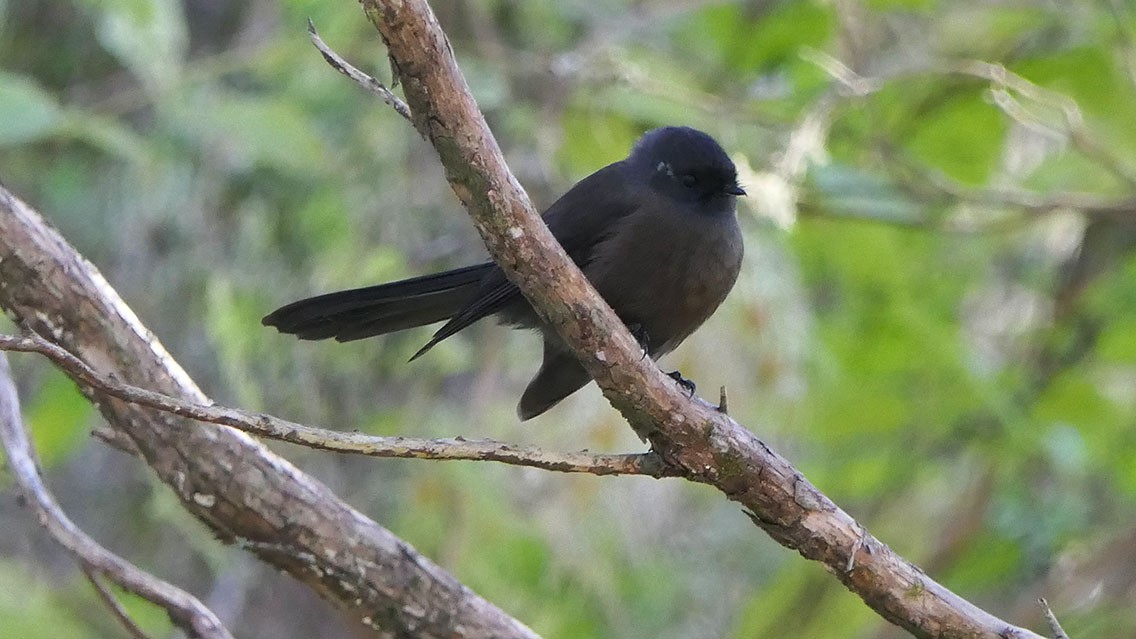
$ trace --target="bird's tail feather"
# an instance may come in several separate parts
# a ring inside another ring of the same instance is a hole
[[[451,317],[474,295],[483,276],[493,268],[492,262],[380,285],[336,292],[296,301],[274,311],[261,320],[263,325],[276,327],[282,333],[293,334],[302,339],[315,340],[333,338],[341,342],[351,341],[433,323]]]

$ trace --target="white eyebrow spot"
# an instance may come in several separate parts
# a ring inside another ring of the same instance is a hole
[[[656,168],[656,172],[665,172],[669,177],[674,177],[673,169],[667,162],[660,161]]]

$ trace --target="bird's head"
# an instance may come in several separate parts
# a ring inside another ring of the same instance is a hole
[[[699,204],[706,213],[733,212],[735,197],[745,195],[745,191],[738,185],[736,168],[721,146],[706,133],[687,127],[664,127],[648,131],[634,146],[628,160],[636,176],[647,181],[651,188],[676,200]]]

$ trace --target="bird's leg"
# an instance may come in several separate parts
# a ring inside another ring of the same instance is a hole
[[[680,386],[689,393],[689,397],[693,397],[696,389],[696,385],[693,381],[683,377],[680,371],[676,370],[665,374],[675,381]]]
[[[650,339],[648,334],[644,327],[639,323],[632,323],[627,326],[632,335],[636,340],[643,351],[641,359],[645,358],[649,353],[649,349]]]

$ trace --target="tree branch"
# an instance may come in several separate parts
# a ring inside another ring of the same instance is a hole
[[[203,425],[192,420],[111,399],[89,396],[114,430],[129,441],[162,482],[174,490],[184,507],[228,543],[239,542],[272,566],[291,575],[349,613],[377,635],[401,637],[532,638],[537,635],[464,586],[408,544],[343,502],[330,490],[240,431]],[[35,212],[0,186],[0,305],[20,322],[41,335],[45,335],[104,375],[200,405],[207,399],[96,270]]]
[[[173,623],[193,637],[205,639],[232,639],[231,635],[213,613],[194,596],[147,573],[102,547],[70,520],[54,500],[39,474],[34,451],[22,422],[17,394],[6,356],[0,352],[0,440],[7,455],[8,465],[24,499],[34,510],[41,526],[61,545],[78,559],[101,596],[107,599],[112,611],[133,635],[136,628],[110,595],[103,590],[95,575],[103,575],[123,588],[165,609]]]
[[[130,636],[134,639],[150,639],[131,617],[122,605],[107,588],[93,570],[84,565],[83,572],[95,590],[100,599],[112,612]]]
[[[493,257],[536,308],[573,349],[615,407],[667,462],[681,468],[688,479],[713,485],[746,509],[755,523],[782,544],[820,562],[883,617],[921,637],[1038,637],[987,614],[938,584],[873,537],[749,431],[703,402],[692,402],[644,358],[631,335],[554,240],[509,170],[458,68],[447,40],[425,0],[363,0],[364,9],[387,45],[393,69],[402,84],[415,127],[434,144],[453,189],[464,204]]]
[[[1037,601],[1042,608],[1047,622],[1055,639],[1069,639],[1068,635],[1064,630],[1049,605],[1045,598],[1041,598]]]
[[[389,89],[375,78],[361,71],[349,63],[327,45],[319,35],[313,22],[309,18],[308,25],[309,37],[313,44],[321,53],[329,65],[334,69],[352,80],[366,90],[376,95],[405,119],[410,120],[410,114],[409,107]]]
[[[1054,110],[1061,114],[1062,122],[1059,132],[1067,135],[1075,147],[1086,157],[1096,162],[1126,184],[1129,188],[1136,189],[1136,170],[1117,155],[1100,143],[1085,123],[1084,116],[1077,102],[1066,95],[1042,87],[1009,70],[1005,66],[972,59],[949,67],[953,72],[991,81],[995,105],[1008,116],[1021,124],[1036,129],[1049,129],[1048,125],[1018,100],[1018,95],[1041,107]]]
[[[394,436],[385,437],[317,428],[289,421],[270,415],[220,406],[194,403],[120,382],[99,374],[75,356],[38,335],[32,333],[23,337],[0,335],[0,351],[32,352],[44,355],[81,386],[123,401],[203,422],[232,427],[250,434],[322,450],[386,458],[413,458],[417,459],[491,461],[561,472],[588,473],[598,475],[644,475],[659,478],[677,475],[677,470],[668,466],[654,453],[623,454],[557,453],[490,440],[428,439]]]
[[[1131,189],[1136,189],[1136,169],[1097,141],[1097,136],[1086,123],[1083,112],[1077,102],[1065,94],[1042,87],[998,64],[977,60],[949,61],[936,64],[933,69],[903,70],[888,76],[862,77],[839,60],[827,54],[809,49],[801,55],[829,75],[843,95],[859,98],[878,92],[897,79],[931,73],[975,78],[989,82],[993,103],[1008,118],[1029,129],[1056,139],[1068,139],[1081,154],[1111,173]],[[1136,197],[1107,198],[1081,193],[1044,194],[1016,188],[980,189],[963,186],[923,168],[907,164],[901,168],[916,171],[918,177],[950,198],[977,204],[1020,208],[1031,213],[1042,214],[1062,209],[1080,210],[1088,216],[1131,217],[1136,211]],[[1042,113],[1058,114],[1059,123],[1052,123],[1030,107],[1040,107]],[[908,185],[908,191],[929,192],[926,186],[913,183]]]

